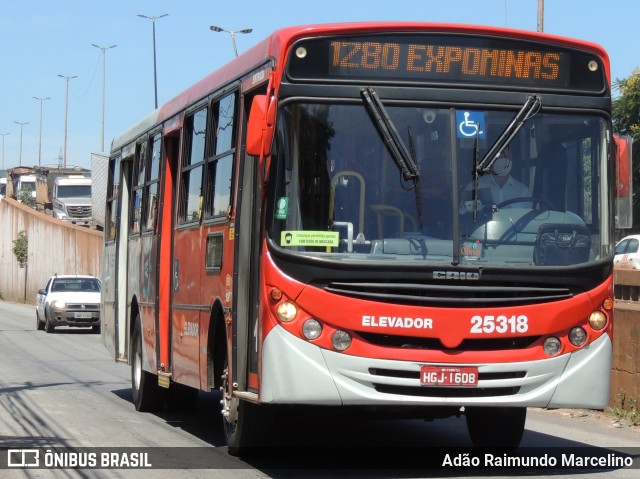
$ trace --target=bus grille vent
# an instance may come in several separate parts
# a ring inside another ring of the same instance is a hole
[[[460,345],[453,349],[449,349],[443,346],[439,339],[435,338],[429,338],[398,336],[359,331],[358,333],[363,340],[373,345],[384,347],[392,347],[406,349],[434,350],[439,351],[445,350],[458,352],[467,351],[496,351],[517,350],[526,349],[540,339],[540,336],[530,336],[499,338],[469,339],[464,339]]]
[[[553,302],[571,298],[574,294],[569,288],[511,283],[490,284],[467,281],[452,283],[443,282],[436,284],[377,282],[331,282],[322,286],[324,290],[336,294],[360,299],[392,304],[428,306],[444,306],[474,308],[483,307],[513,306]]]

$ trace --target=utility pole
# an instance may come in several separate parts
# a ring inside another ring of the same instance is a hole
[[[538,0],[538,5],[537,26],[537,31],[542,33],[544,30],[543,26],[544,20],[544,0]]]

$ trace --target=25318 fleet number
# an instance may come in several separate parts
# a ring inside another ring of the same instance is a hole
[[[499,316],[487,315],[484,316],[476,315],[470,319],[471,325],[470,333],[475,334],[497,333],[501,334],[512,333],[524,333],[528,331],[528,318],[524,315],[514,315],[510,316],[500,315]]]

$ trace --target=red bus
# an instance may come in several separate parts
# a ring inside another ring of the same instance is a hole
[[[239,455],[249,446],[262,444],[272,408],[331,406],[436,418],[465,414],[471,441],[478,446],[518,446],[523,433],[527,408],[604,408],[608,403],[612,346],[615,173],[608,56],[598,45],[555,36],[500,28],[419,23],[352,23],[285,28],[198,82],[117,137],[112,142],[106,218],[101,319],[103,340],[118,362],[130,364],[136,410],[192,405],[199,391],[220,390],[224,428],[230,452]]]

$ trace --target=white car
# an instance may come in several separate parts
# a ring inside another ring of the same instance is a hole
[[[36,325],[38,330],[44,330],[48,333],[54,332],[55,326],[91,327],[93,332],[100,332],[100,313],[101,285],[99,279],[93,276],[85,275],[54,275],[49,280],[44,288],[38,291],[36,298]]]
[[[619,268],[636,269],[640,269],[640,235],[630,235],[622,239],[616,244],[614,261],[614,265]]]

